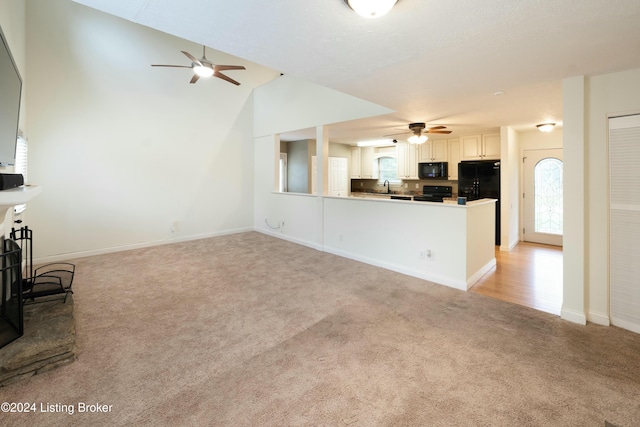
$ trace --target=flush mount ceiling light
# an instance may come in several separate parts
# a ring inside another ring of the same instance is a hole
[[[391,10],[398,0],[344,0],[345,3],[353,10],[360,15],[366,18],[376,18],[382,16]]]
[[[554,129],[555,123],[545,123],[543,124],[539,124],[535,126],[542,132],[550,132]]]

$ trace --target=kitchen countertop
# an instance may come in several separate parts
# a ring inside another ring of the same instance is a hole
[[[477,206],[488,203],[495,203],[496,199],[490,199],[486,198],[472,201],[467,201],[466,205],[457,205],[457,197],[453,197],[445,202],[436,202],[420,201],[396,199],[391,199],[391,196],[400,196],[413,197],[413,195],[405,194],[370,193],[360,192],[352,192],[350,198],[354,199],[374,201],[387,201],[395,203],[406,203],[433,206],[435,205],[453,207],[460,207],[460,208]]]

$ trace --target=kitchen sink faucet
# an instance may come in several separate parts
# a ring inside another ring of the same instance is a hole
[[[388,194],[392,193],[390,191],[390,185],[389,180],[385,180],[383,184],[383,188],[385,185],[387,188],[387,194]]]

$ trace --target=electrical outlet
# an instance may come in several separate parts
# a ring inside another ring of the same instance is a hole
[[[432,249],[424,249],[418,251],[418,256],[419,260],[424,261],[432,261],[433,259],[433,254],[431,250]]]
[[[419,188],[419,184],[417,182],[415,185],[416,190],[417,189]]]
[[[179,228],[179,222],[177,221],[173,221],[170,225],[170,232],[173,234],[177,232]]]
[[[408,183],[405,183],[404,186],[404,188],[408,188]]]

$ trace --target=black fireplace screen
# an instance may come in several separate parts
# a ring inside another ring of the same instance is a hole
[[[0,275],[2,291],[0,313],[0,348],[23,335],[23,309],[21,263],[22,253],[20,246],[13,240],[9,239],[4,239],[2,246],[2,254],[0,254],[1,271]]]

